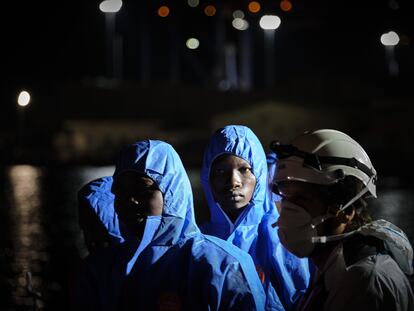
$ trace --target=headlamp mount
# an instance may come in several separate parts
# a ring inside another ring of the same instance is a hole
[[[374,184],[376,180],[376,173],[370,168],[356,159],[357,158],[349,158],[329,156],[320,156],[314,153],[310,153],[305,151],[300,150],[296,147],[290,144],[282,144],[278,141],[275,140],[270,143],[270,149],[276,153],[278,159],[284,159],[289,157],[294,156],[304,159],[303,165],[308,166],[321,171],[322,169],[322,164],[326,164],[341,165],[347,166],[359,169],[367,175],[371,179]]]

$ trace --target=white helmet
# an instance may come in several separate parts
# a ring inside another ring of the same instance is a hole
[[[376,184],[377,174],[367,154],[361,146],[353,139],[345,133],[331,129],[321,129],[313,131],[307,131],[293,140],[290,145],[283,145],[277,142],[272,142],[270,147],[278,156],[278,161],[276,175],[273,182],[277,183],[283,181],[300,181],[317,184],[327,185],[335,183],[347,176],[353,176],[362,182],[373,196],[376,197]]]

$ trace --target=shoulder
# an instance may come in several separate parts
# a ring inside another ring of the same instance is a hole
[[[343,243],[343,256],[346,269],[346,273],[349,277],[372,282],[381,283],[397,282],[402,279],[406,279],[405,275],[396,262],[388,253],[381,240],[375,238],[356,235]]]
[[[78,192],[78,196],[81,197],[87,196],[91,193],[99,191],[107,191],[111,189],[113,181],[113,178],[110,176],[105,176],[107,177],[103,177],[95,179],[89,182],[82,186]]]
[[[412,290],[407,279],[394,260],[389,255],[375,254],[364,258],[349,266],[341,277],[342,280],[339,285],[340,291],[350,298],[345,300],[350,304],[354,304],[361,303],[369,305],[386,306],[393,310],[394,306],[399,305],[408,305],[413,298]]]
[[[392,293],[401,292],[401,291],[405,292],[410,289],[410,285],[407,277],[402,271],[398,265],[390,255],[385,255],[380,254],[373,256],[369,257],[369,262],[365,263],[369,266],[369,273],[365,273],[365,276],[370,278],[370,283],[371,287],[378,287],[383,293],[388,292]]]

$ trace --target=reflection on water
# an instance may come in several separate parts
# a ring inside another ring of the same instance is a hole
[[[114,167],[88,167],[65,169],[47,169],[26,165],[18,165],[7,168],[1,177],[2,185],[0,196],[0,217],[1,221],[0,240],[0,310],[64,310],[69,296],[70,273],[75,266],[76,261],[85,250],[82,234],[77,224],[76,194],[81,186],[92,179],[113,173]]]
[[[1,187],[0,196],[0,310],[68,310],[69,290],[72,273],[78,260],[86,252],[81,231],[77,223],[77,191],[87,182],[99,177],[113,175],[114,166],[99,167],[43,168],[24,165],[8,167],[0,176]],[[405,189],[379,189],[379,199],[372,202],[373,217],[387,219],[403,229],[412,242],[414,238],[414,193]],[[196,209],[196,216],[199,221],[205,220],[208,214],[199,180],[199,170],[189,170],[189,176],[193,186]]]
[[[34,289],[42,286],[42,281],[39,275],[43,266],[48,260],[48,256],[45,250],[47,241],[42,225],[41,197],[42,173],[41,169],[26,165],[10,167],[8,174],[10,182],[10,206],[14,207],[10,210],[11,234],[13,244],[11,269],[14,274],[12,278],[8,280],[12,288],[12,300],[14,304],[26,306],[36,305],[42,307],[41,297]]]

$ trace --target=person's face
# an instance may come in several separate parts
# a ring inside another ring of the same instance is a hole
[[[288,181],[286,182],[282,182],[277,185],[278,189],[278,193],[282,198],[282,202],[285,200],[289,201],[302,208],[313,218],[327,213],[329,206],[324,199],[324,193],[323,186],[320,186],[302,182],[292,181]],[[330,219],[321,225],[317,227],[317,231],[319,235],[330,234],[334,230],[333,226],[332,219]]]
[[[210,183],[214,199],[218,202],[225,212],[229,214],[235,213],[250,203],[256,184],[256,178],[253,174],[249,163],[243,159],[233,155],[225,154],[214,160],[210,172]]]
[[[135,233],[138,236],[142,234],[143,226],[145,226],[145,221],[146,216],[152,216],[161,215],[163,210],[163,195],[153,180],[146,176],[133,171],[125,171],[115,178],[113,188],[113,192],[115,195],[115,209],[121,222],[127,226],[130,231]]]

